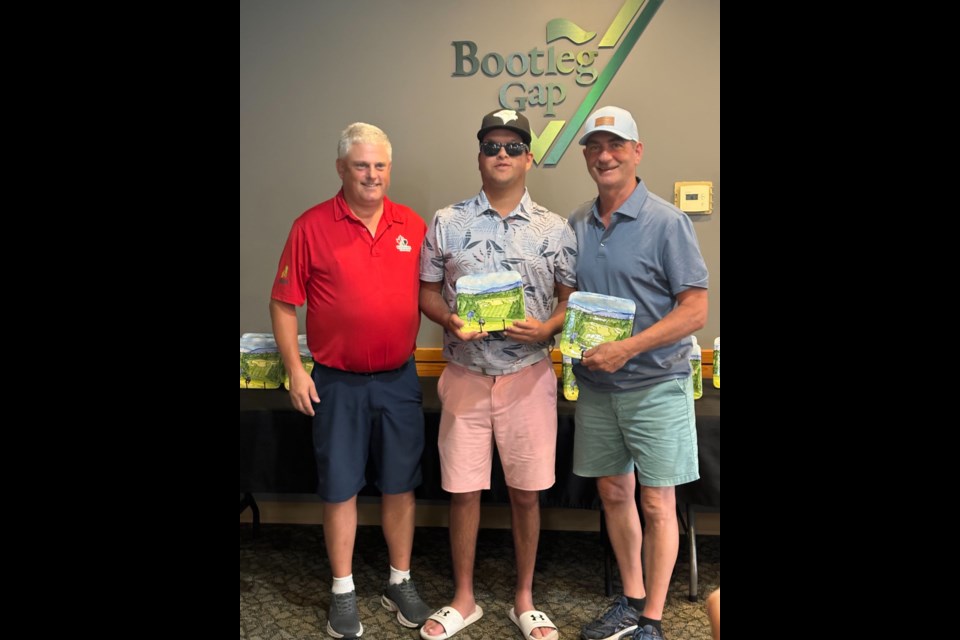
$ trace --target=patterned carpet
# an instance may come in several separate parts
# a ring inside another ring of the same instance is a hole
[[[240,638],[249,640],[312,639],[328,638],[325,631],[331,579],[320,526],[263,525],[255,539],[250,525],[240,525]],[[598,533],[543,531],[541,537],[534,590],[536,605],[549,614],[565,640],[578,640],[581,627],[605,609],[610,600],[603,594],[603,556]],[[512,539],[508,530],[482,529],[479,534],[475,586],[477,598],[485,613],[483,618],[456,636],[465,640],[521,639],[520,631],[506,617],[513,600],[514,569]],[[688,602],[689,568],[685,538],[681,538],[679,558],[672,581],[663,623],[668,640],[707,640],[711,638],[703,600],[720,582],[720,536],[699,536],[699,603]],[[385,545],[379,527],[359,527],[354,564],[354,575],[365,640],[419,639],[418,630],[404,628],[380,604],[380,593],[387,576],[388,564]],[[453,594],[447,528],[417,528],[412,573],[423,599],[435,609],[448,603]],[[614,578],[614,591],[620,587]]]

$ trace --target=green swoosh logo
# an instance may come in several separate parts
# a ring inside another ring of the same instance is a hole
[[[610,61],[601,73],[570,121],[566,125],[544,161],[543,166],[553,166],[557,164],[585,122],[590,113],[594,110],[602,95],[663,2],[663,0],[646,0],[637,20],[625,35],[621,44],[614,53]],[[627,0],[614,20],[601,42],[600,47],[611,47],[620,37],[642,0]]]
[[[559,18],[548,21],[546,28],[546,42],[549,43],[562,38],[566,38],[572,42],[579,45],[587,42],[591,40],[596,36],[596,32],[590,32],[583,29],[571,21],[563,18]]]

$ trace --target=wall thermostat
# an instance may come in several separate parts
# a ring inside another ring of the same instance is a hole
[[[712,213],[712,181],[686,181],[684,182],[675,182],[675,205],[683,211],[689,214],[708,214]]]

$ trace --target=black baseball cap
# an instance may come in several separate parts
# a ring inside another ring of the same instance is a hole
[[[523,142],[528,145],[531,143],[531,136],[529,123],[526,117],[517,111],[510,109],[499,109],[484,116],[481,127],[477,134],[478,140],[482,142],[484,136],[489,130],[501,128],[511,130],[519,134]]]

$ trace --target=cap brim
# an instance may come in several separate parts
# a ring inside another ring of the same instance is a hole
[[[508,125],[496,125],[498,126],[487,127],[478,131],[477,139],[482,142],[484,135],[490,131],[497,129],[506,129],[517,133],[525,144],[530,145],[531,141],[531,137],[529,133],[520,128],[512,127]]]

